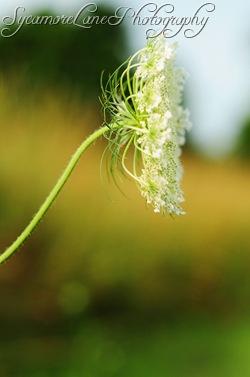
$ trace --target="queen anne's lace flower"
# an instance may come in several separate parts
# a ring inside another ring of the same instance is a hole
[[[120,68],[109,78],[107,85],[103,90],[103,104],[105,119],[107,123],[107,112],[111,118],[109,124],[111,132],[110,138],[113,155],[112,162],[116,164],[120,157],[124,168],[136,181],[148,204],[152,204],[155,212],[183,214],[180,203],[184,200],[180,186],[182,174],[182,168],[180,162],[181,146],[185,141],[185,131],[190,125],[188,118],[188,111],[181,107],[181,95],[186,75],[183,70],[174,66],[175,52],[175,46],[170,46],[165,43],[165,38],[162,36],[151,39],[145,48],[141,50],[126,62],[127,66],[119,76]],[[134,160],[132,172],[124,165],[128,148],[134,145]],[[137,159],[139,152],[141,156],[142,167],[138,168]]]

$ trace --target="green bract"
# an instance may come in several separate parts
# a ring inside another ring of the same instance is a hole
[[[109,139],[112,152],[111,165],[112,173],[119,161],[128,174],[135,179],[148,204],[152,204],[155,212],[183,214],[180,203],[184,200],[180,186],[182,174],[182,167],[180,161],[181,147],[185,141],[185,131],[190,127],[188,111],[181,106],[181,96],[185,79],[185,72],[174,65],[175,53],[175,46],[169,46],[164,37],[152,38],[145,47],[130,58],[110,76],[105,87],[102,86],[102,99],[104,118],[105,123],[110,129]],[[129,170],[125,164],[126,156],[130,147],[133,147],[134,159],[133,168]]]

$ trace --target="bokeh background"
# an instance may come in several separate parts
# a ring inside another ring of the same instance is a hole
[[[126,198],[105,175],[100,180],[100,161],[106,142],[100,139],[87,151],[55,203],[37,229],[16,255],[0,268],[0,377],[152,377],[223,377],[250,376],[250,235],[250,156],[249,49],[250,29],[245,22],[250,5],[245,1],[233,8],[224,1],[215,1],[216,8],[203,32],[191,41],[179,35],[178,63],[190,72],[183,101],[191,110],[192,129],[182,156],[185,171],[183,185],[186,201],[183,205],[188,214],[174,219],[160,216],[147,207],[133,182],[125,178],[122,187]],[[77,146],[102,123],[99,100],[101,71],[111,72],[128,56],[145,43],[145,27],[133,25],[127,20],[117,27],[102,25],[85,30],[72,26],[26,26],[13,38],[0,38],[0,228],[1,250],[5,249],[23,229],[44,199]],[[12,1],[0,6],[1,17],[11,15],[16,6],[26,6],[26,14],[74,14],[81,2],[38,1],[34,3],[27,0],[21,4]],[[99,15],[113,15],[116,8],[123,5],[138,8],[147,2],[130,2],[97,2]],[[177,13],[184,16],[192,14],[202,3],[193,0],[185,4],[174,0]]]

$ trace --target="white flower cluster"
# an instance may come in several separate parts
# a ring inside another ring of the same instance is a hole
[[[142,132],[137,131],[137,144],[141,152],[143,164],[142,174],[138,178],[142,193],[146,200],[154,206],[154,211],[163,213],[167,210],[168,213],[184,214],[179,204],[184,200],[180,186],[182,174],[182,169],[180,161],[181,147],[185,141],[185,131],[190,125],[188,118],[188,112],[180,106],[182,89],[185,79],[185,74],[183,70],[174,66],[175,51],[175,47],[171,47],[165,43],[165,37],[151,39],[147,47],[140,51],[139,59],[139,63],[135,72],[135,79],[139,90],[135,94],[134,101],[140,125]]]
[[[182,169],[180,161],[181,147],[185,141],[185,132],[189,127],[188,112],[181,107],[181,97],[185,76],[184,71],[174,65],[175,53],[175,46],[169,46],[164,37],[160,36],[150,40],[147,46],[134,55],[111,75],[105,87],[101,86],[103,93],[102,98],[104,119],[110,130],[108,138],[110,142],[109,146],[112,153],[110,170],[112,175],[117,164],[121,161],[123,169],[136,180],[147,203],[152,204],[155,212],[183,214],[180,204],[183,200],[182,192],[180,185],[182,174]],[[132,172],[126,167],[126,158],[128,151],[134,145],[134,160]],[[139,153],[140,153],[143,167],[139,171],[137,163]],[[126,67],[121,73],[120,70],[126,63]]]

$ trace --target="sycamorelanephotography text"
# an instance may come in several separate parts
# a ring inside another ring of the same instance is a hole
[[[167,38],[171,38],[181,33],[187,38],[193,38],[199,35],[205,28],[209,20],[209,16],[215,9],[215,5],[209,2],[202,4],[196,9],[190,9],[190,15],[186,16],[178,16],[174,5],[169,3],[161,6],[150,2],[136,10],[131,7],[124,6],[117,8],[112,16],[101,16],[97,15],[98,7],[95,3],[89,3],[83,6],[73,15],[36,15],[28,14],[25,7],[19,6],[14,9],[12,15],[3,17],[2,22],[4,26],[1,31],[1,36],[7,38],[13,37],[20,32],[24,25],[42,25],[55,26],[59,24],[66,24],[71,25],[85,29],[91,29],[94,24],[118,26],[126,19],[134,25],[147,26],[145,33],[147,39],[156,37],[162,34]]]

